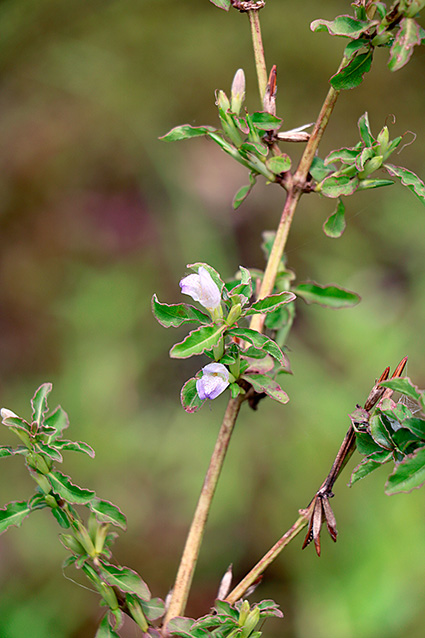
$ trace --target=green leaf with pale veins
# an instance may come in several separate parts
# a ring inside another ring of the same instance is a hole
[[[409,492],[416,488],[420,488],[425,482],[425,447],[422,447],[407,457],[401,462],[397,464],[394,471],[389,477],[386,486],[385,492],[390,495],[401,492]]]
[[[360,136],[362,140],[367,147],[371,146],[375,142],[375,138],[372,136],[368,115],[367,111],[358,119],[358,125]]]
[[[313,21],[310,26],[311,30],[315,32],[324,31],[328,31],[331,35],[348,37],[355,39],[373,26],[377,24],[377,21],[365,21],[354,18],[348,15],[342,15],[337,17],[332,21],[330,21],[319,19]]]
[[[90,510],[95,514],[96,518],[99,522],[106,522],[126,530],[127,521],[125,516],[117,506],[110,502],[105,500],[102,500],[96,497],[92,499],[89,503]]]
[[[206,135],[216,132],[218,130],[216,128],[209,126],[194,127],[189,125],[181,125],[173,128],[168,133],[163,136],[159,138],[165,141],[178,141]]]
[[[355,88],[361,84],[363,80],[363,76],[370,70],[373,55],[373,51],[372,49],[367,52],[356,55],[350,62],[337,73],[331,77],[330,82],[332,86],[335,90],[346,90]]]
[[[282,306],[295,300],[296,297],[294,293],[285,291],[276,294],[270,295],[264,298],[258,300],[251,305],[244,314],[244,316],[249,316],[261,313],[268,313],[273,311]]]
[[[326,235],[331,238],[339,238],[343,233],[346,227],[345,214],[345,207],[342,201],[339,199],[337,206],[336,211],[330,215],[323,225],[323,230]]]
[[[196,385],[196,378],[191,378],[183,385],[180,396],[182,406],[187,413],[193,413],[200,409],[205,402],[205,400],[201,400],[197,392]]]
[[[103,578],[109,585],[114,586],[124,592],[133,593],[139,596],[143,600],[150,600],[151,597],[149,589],[147,585],[136,572],[129,568],[125,567],[119,567],[110,564],[103,561],[99,561],[99,570]]]
[[[25,500],[20,502],[13,502],[9,503],[0,509],[0,534],[7,530],[10,526],[15,526],[19,527],[23,521],[31,512],[31,508]]]
[[[95,452],[91,446],[84,442],[79,441],[62,440],[54,442],[54,447],[61,450],[66,450],[84,453],[93,458],[95,457]]]
[[[64,430],[69,427],[69,418],[66,412],[62,408],[61,406],[58,406],[49,416],[44,419],[44,428],[53,428],[56,432],[49,437],[49,442],[54,441],[61,436]]]
[[[403,18],[400,23],[398,31],[391,46],[390,55],[388,66],[391,71],[397,71],[410,61],[414,46],[421,45],[420,25],[412,18]]]
[[[271,339],[258,331],[247,328],[233,328],[226,333],[230,336],[235,336],[247,341],[257,348],[269,354],[280,363],[283,368],[289,367],[289,363],[285,356],[277,344]]]
[[[359,181],[357,177],[351,178],[345,175],[335,176],[331,175],[323,180],[318,186],[317,191],[328,197],[333,198],[337,198],[341,196],[348,196],[353,194],[358,187]]]
[[[54,493],[55,492],[68,503],[79,504],[86,504],[95,497],[95,492],[91,490],[81,488],[71,482],[70,478],[58,471],[52,471],[47,476],[52,485]]]
[[[291,169],[291,159],[287,154],[282,154],[271,157],[266,161],[266,165],[269,170],[271,170],[274,174],[278,175]]]
[[[278,383],[266,375],[260,374],[246,374],[241,377],[249,382],[253,387],[256,392],[266,394],[271,398],[283,404],[287,403],[290,399],[284,390],[278,385]]]
[[[419,198],[421,202],[425,204],[425,185],[423,181],[414,173],[408,169],[390,164],[384,164],[384,167],[388,172],[391,176],[399,178],[403,186],[405,186]]]
[[[389,461],[392,457],[391,453],[383,451],[377,454],[382,454],[382,460],[378,461],[370,458],[363,459],[360,464],[356,466],[351,475],[349,483],[350,488],[353,484],[369,475],[372,472],[383,465],[385,463]]]
[[[155,293],[152,298],[152,312],[159,323],[166,328],[171,327],[178,327],[184,323],[211,324],[211,317],[203,312],[192,306],[187,304],[168,304],[159,302],[159,301]]]
[[[33,421],[39,425],[42,423],[44,414],[48,411],[47,398],[50,393],[52,389],[52,383],[43,383],[37,390],[31,400],[32,410],[32,415]]]
[[[207,350],[211,350],[220,340],[226,327],[225,325],[219,326],[214,324],[210,326],[202,326],[190,332],[184,340],[176,344],[170,349],[169,356],[172,358],[182,359],[201,354]]]
[[[347,290],[341,287],[334,285],[321,285],[314,282],[304,282],[295,287],[294,291],[296,295],[301,297],[308,303],[316,303],[327,307],[336,308],[352,307],[360,302],[360,296],[356,293]]]

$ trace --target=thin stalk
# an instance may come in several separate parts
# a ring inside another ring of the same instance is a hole
[[[311,506],[305,510],[302,510],[299,517],[292,526],[258,562],[244,578],[228,595],[225,600],[231,604],[233,604],[242,597],[249,588],[261,575],[265,570],[276,558],[280,553],[308,524],[311,514]]]
[[[261,26],[260,28],[259,14],[258,10],[249,10],[248,14],[251,30],[257,76],[261,104],[263,101],[266,90],[268,80],[263,43],[262,44]]]
[[[183,614],[186,604],[201,544],[204,531],[212,501],[231,437],[241,405],[244,399],[240,394],[237,398],[229,400],[204,482],[182,555],[171,598],[164,621],[165,632],[168,623],[172,618]]]

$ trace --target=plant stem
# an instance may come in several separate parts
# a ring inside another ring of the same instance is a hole
[[[228,595],[225,600],[231,604],[233,604],[243,596],[250,586],[254,584],[259,577],[265,570],[276,558],[279,554],[308,524],[311,514],[311,506],[305,510],[300,510],[300,515],[293,525],[260,560],[243,579]]]
[[[201,544],[203,535],[211,504],[236,420],[244,398],[240,394],[237,398],[229,400],[204,482],[183,552],[171,598],[164,621],[165,632],[168,623],[171,619],[184,613],[185,608]]]
[[[281,261],[296,208],[303,191],[312,162],[340,92],[330,87],[318,117],[311,135],[289,188],[284,207],[259,292],[258,298],[264,298],[272,293],[276,277]],[[254,315],[251,321],[250,327],[261,332],[264,324],[264,315]]]
[[[264,50],[262,40],[260,23],[259,18],[259,11],[255,10],[250,10],[248,13],[250,24],[255,60],[260,98],[262,104],[264,97],[268,81]]]

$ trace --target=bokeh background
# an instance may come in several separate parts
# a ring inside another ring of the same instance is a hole
[[[284,192],[261,182],[237,213],[231,209],[232,196],[247,180],[246,172],[204,139],[168,144],[157,139],[176,124],[216,124],[214,89],[228,89],[237,67],[246,69],[248,108],[258,109],[248,20],[236,11],[224,13],[205,0],[58,0],[2,0],[0,4],[0,290],[0,403],[25,416],[34,390],[44,381],[54,382],[52,400],[70,412],[70,438],[88,441],[98,452],[95,461],[70,453],[63,469],[78,483],[117,503],[128,516],[128,533],[120,535],[114,550],[117,560],[140,571],[155,596],[165,597],[172,584],[183,542],[225,406],[224,396],[194,415],[185,414],[179,404],[179,388],[205,361],[170,361],[167,350],[184,334],[159,327],[150,313],[150,297],[155,291],[162,301],[180,302],[178,283],[188,264],[201,259],[230,278],[239,264],[262,268],[261,231],[277,227]],[[243,409],[213,507],[187,613],[205,614],[213,602],[221,576],[231,562],[238,580],[294,521],[298,508],[306,505],[324,477],[349,423],[347,415],[365,396],[380,371],[409,354],[409,374],[421,387],[425,386],[425,213],[421,202],[399,185],[386,189],[360,193],[347,200],[347,229],[340,241],[327,238],[320,228],[334,206],[330,199],[304,196],[291,231],[286,257],[300,280],[337,283],[360,293],[364,301],[354,309],[335,311],[299,303],[297,320],[288,344],[294,375],[286,380],[291,402],[284,407],[265,400],[257,413]],[[286,619],[268,621],[265,635],[286,638],[420,638],[425,622],[425,535],[424,492],[385,497],[386,467],[351,489],[346,488],[349,472],[337,483],[334,504],[340,535],[335,546],[325,536],[321,560],[297,538],[270,569],[254,597],[273,597],[282,607]],[[63,578],[60,566],[67,554],[57,539],[59,528],[47,511],[34,513],[20,528],[11,528],[0,540],[0,638],[91,638],[101,615],[96,595],[71,582],[80,576],[70,569]],[[278,109],[287,129],[315,120],[345,41],[308,30],[311,20],[349,12],[349,2],[337,0],[293,2],[270,0],[261,15],[268,64],[278,64]],[[377,51],[373,70],[360,88],[341,95],[320,152],[357,142],[356,120],[367,110],[375,133],[395,114],[392,136],[414,130],[417,142],[404,150],[398,162],[425,176],[425,50],[415,52],[410,65],[393,75],[386,68],[387,52]],[[28,498],[34,490],[19,457],[1,461],[0,503]],[[139,635],[129,621],[121,631],[123,638]],[[1,443],[12,443],[4,428]],[[299,147],[284,149],[298,157]]]

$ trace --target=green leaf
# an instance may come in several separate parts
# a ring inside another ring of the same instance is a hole
[[[76,441],[65,440],[61,440],[54,443],[56,449],[74,451],[86,454],[92,458],[95,458],[95,452],[91,446],[84,442]]]
[[[281,364],[285,369],[288,365],[288,362],[285,356],[277,344],[270,338],[254,330],[247,328],[233,328],[228,331],[229,336],[235,336],[247,341],[259,349],[269,354]]]
[[[337,161],[349,165],[353,164],[360,151],[358,148],[343,148],[332,151],[328,154],[324,161],[326,166],[332,162]]]
[[[229,296],[233,297],[235,295],[241,295],[245,297],[247,301],[249,300],[252,295],[252,285],[251,272],[247,269],[242,266],[239,266],[239,273],[235,274],[235,279],[225,284],[226,289],[228,292]]]
[[[414,400],[420,402],[422,400],[424,393],[412,383],[409,377],[402,378],[397,378],[386,381],[380,383],[381,386],[389,388],[404,395],[409,397]]]
[[[99,522],[105,522],[119,527],[124,530],[126,530],[127,522],[125,516],[119,508],[111,502],[94,497],[89,503],[90,510],[95,514],[96,518]]]
[[[200,399],[196,389],[196,378],[191,378],[183,385],[180,396],[182,406],[187,413],[193,413],[200,409],[205,402],[206,401]]]
[[[19,527],[23,521],[30,513],[31,509],[26,501],[16,502],[17,501],[6,504],[3,508],[0,509],[0,534],[7,530],[10,526],[15,526]]]
[[[252,173],[250,175],[250,184],[242,187],[238,190],[233,199],[232,205],[235,211],[239,207],[248,196],[256,182],[256,174]]]
[[[425,441],[425,420],[413,417],[411,417],[404,420],[401,426],[410,430],[414,434],[421,439]]]
[[[405,186],[411,191],[425,204],[425,185],[423,181],[414,173],[408,169],[390,164],[384,164],[384,168],[387,170],[390,175],[399,178],[403,186]]]
[[[367,432],[356,432],[356,446],[359,453],[366,456],[370,456],[371,454],[382,451],[381,449]]]
[[[148,586],[146,584],[136,572],[129,568],[125,567],[118,567],[110,564],[103,561],[99,561],[99,570],[103,578],[108,584],[117,588],[124,592],[133,593],[140,597],[143,600],[149,600],[151,596]]]
[[[86,504],[95,497],[95,492],[87,489],[84,489],[72,483],[69,477],[58,471],[52,471],[47,476],[51,483],[54,491],[56,493],[67,502],[77,504]]]
[[[315,156],[312,162],[310,169],[310,173],[314,180],[320,182],[324,180],[326,176],[327,176],[335,170],[336,167],[326,166],[325,162],[321,157]]]
[[[177,616],[171,619],[167,625],[167,629],[172,636],[176,635],[184,637],[191,636],[191,628],[194,623],[194,620],[190,618]]]
[[[331,77],[330,82],[334,89],[338,91],[352,89],[357,87],[362,83],[364,74],[370,70],[373,55],[373,51],[372,49],[367,52],[357,55],[340,71]]]
[[[386,186],[390,186],[394,184],[391,180],[379,179],[364,179],[360,180],[357,191],[359,191],[377,188]]]
[[[49,428],[53,428],[56,432],[49,437],[50,443],[60,437],[65,429],[69,427],[69,418],[66,412],[62,408],[61,406],[58,406],[49,416],[44,419],[44,430]]]
[[[337,206],[336,211],[330,215],[323,225],[323,230],[325,234],[329,237],[334,238],[339,238],[343,233],[346,227],[345,214],[345,207],[342,201],[339,199]]]
[[[212,349],[220,340],[226,327],[225,325],[219,326],[214,324],[210,326],[203,326],[192,331],[191,331],[183,341],[176,344],[170,349],[169,356],[172,358],[177,358],[181,359],[188,358],[195,355],[199,355],[208,350]]]
[[[389,495],[401,492],[409,492],[422,486],[425,482],[425,447],[422,447],[407,457],[401,462],[397,464],[394,471],[389,477],[386,486],[385,492]]]
[[[400,22],[398,31],[391,46],[390,55],[388,66],[391,71],[397,71],[410,61],[414,46],[421,44],[420,28],[418,23],[412,18],[408,18],[404,17]]]
[[[231,0],[210,0],[214,5],[223,10],[228,11],[231,5]]]
[[[32,414],[33,422],[37,423],[39,427],[43,421],[43,415],[47,412],[48,408],[47,402],[47,398],[50,393],[52,389],[52,383],[44,383],[37,389],[31,401],[32,409]]]
[[[334,285],[323,286],[314,282],[304,282],[295,287],[294,291],[296,295],[301,297],[308,303],[316,303],[327,307],[336,308],[352,307],[360,302],[360,296],[355,293]]]
[[[244,314],[244,316],[249,316],[254,315],[260,313],[268,313],[273,311],[282,306],[295,300],[296,297],[294,293],[285,291],[276,294],[270,295],[264,298],[258,300],[251,305]]]
[[[378,468],[382,466],[382,463],[376,461],[368,458],[362,460],[360,464],[356,466],[351,475],[348,485],[350,487],[360,480],[364,478]],[[388,461],[391,457],[391,454],[387,454],[388,456]]]
[[[337,17],[332,21],[320,19],[315,20],[311,23],[310,27],[313,32],[325,31],[327,30],[331,35],[348,37],[355,39],[357,38],[371,27],[377,24],[377,21],[363,21],[352,17],[348,15],[342,15]]]
[[[172,128],[168,133],[163,136],[159,138],[165,141],[178,141],[191,138],[196,137],[207,135],[210,133],[214,133],[218,130],[216,128],[209,126],[193,127],[189,125],[182,125]]]
[[[185,304],[168,304],[159,302],[155,293],[152,298],[152,312],[159,323],[166,328],[171,327],[178,327],[184,323],[192,322],[200,324],[211,324],[211,317],[191,305]]]
[[[349,42],[344,51],[344,57],[350,61],[355,54],[361,49],[365,47],[369,48],[370,44],[370,40],[363,38],[362,38]]]
[[[370,422],[370,432],[372,437],[377,444],[382,448],[388,450],[392,450],[394,447],[390,434],[384,422],[383,415],[378,414],[371,417]]]
[[[70,524],[66,514],[65,513],[62,509],[58,508],[54,508],[50,510],[59,525],[64,529],[68,529],[70,528]]]
[[[249,382],[257,393],[266,393],[271,398],[285,405],[289,401],[289,397],[275,381],[266,375],[260,374],[245,374],[241,377]]]
[[[291,166],[291,158],[285,154],[273,156],[266,161],[267,168],[277,175],[290,170]]]
[[[337,198],[341,196],[348,196],[353,194],[357,189],[359,182],[358,178],[351,178],[345,175],[335,176],[331,175],[323,180],[316,190],[327,197],[333,198]]]
[[[113,630],[109,622],[108,616],[110,615],[108,611],[103,618],[95,635],[95,638],[120,638],[118,634]]]
[[[15,448],[10,447],[12,446],[0,446],[0,458],[4,458],[9,456],[18,455],[27,455],[29,450],[26,446],[18,446]]]
[[[257,129],[268,131],[269,130],[278,130],[282,123],[282,119],[271,114],[267,112],[263,111],[264,112],[255,112],[251,114],[251,120],[254,125]]]
[[[40,441],[36,445],[37,450],[54,461],[59,462],[63,462],[63,458],[59,451],[54,447],[48,445]]]
[[[152,598],[148,601],[140,600],[141,605],[144,613],[147,619],[151,622],[157,620],[163,616],[165,611],[165,605],[163,600],[157,597],[156,598]]]
[[[366,146],[370,146],[376,141],[371,132],[368,115],[367,111],[358,119],[358,125],[360,136],[362,140]]]

